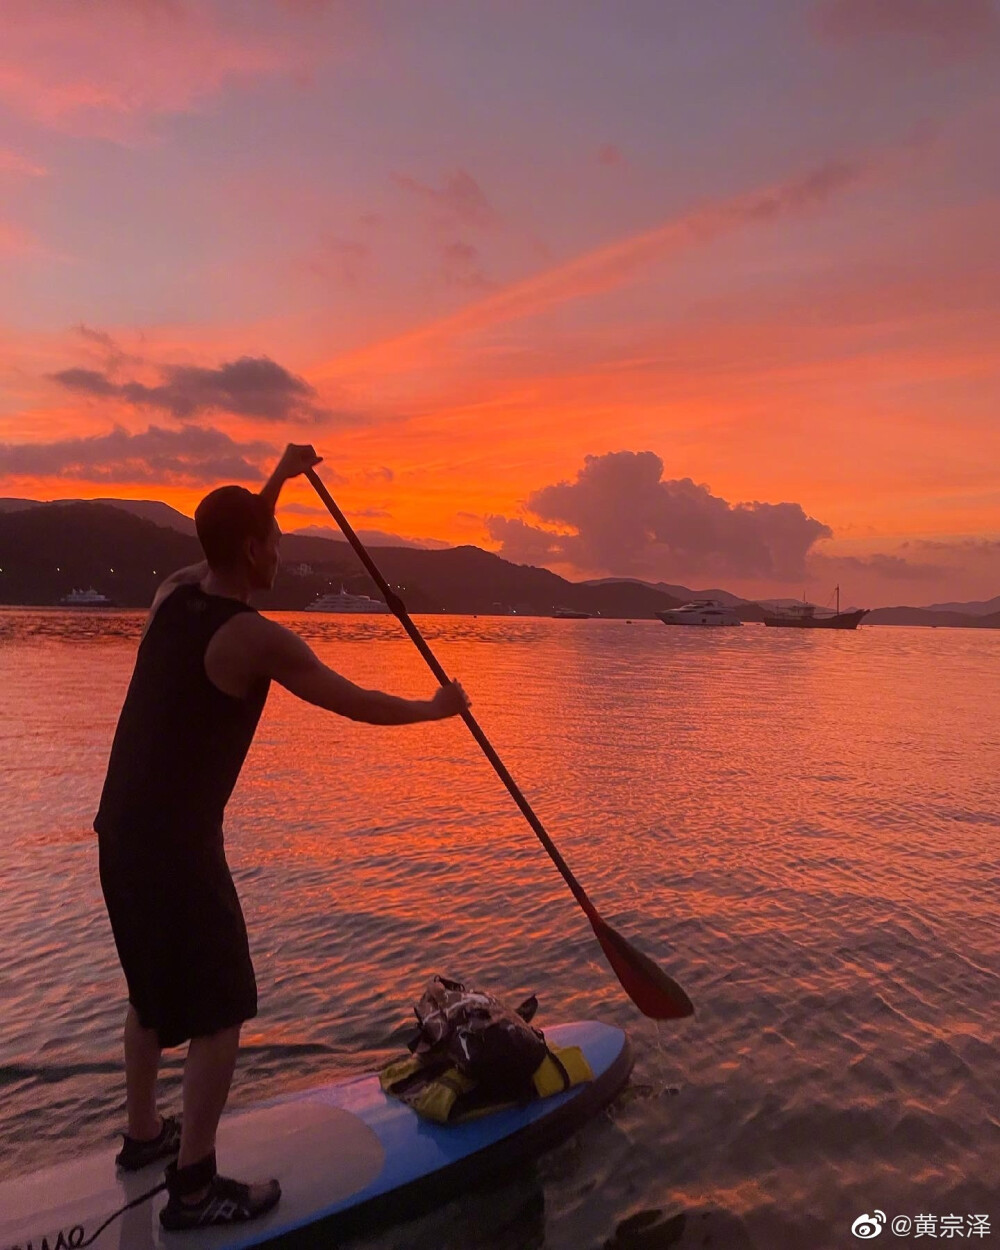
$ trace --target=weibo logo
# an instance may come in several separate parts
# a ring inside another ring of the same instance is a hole
[[[877,1208],[872,1215],[865,1213],[859,1216],[852,1224],[852,1234],[861,1239],[872,1239],[879,1236],[887,1220],[886,1214]]]

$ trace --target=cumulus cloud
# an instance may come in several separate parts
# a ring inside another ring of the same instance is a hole
[[[490,514],[485,517],[486,528],[491,538],[501,543],[500,556],[515,563],[542,566],[554,563],[577,563],[571,550],[572,535],[564,536],[530,524],[521,518],[511,518]],[[581,566],[584,571],[593,571],[600,566],[585,563]]]
[[[580,571],[655,577],[738,575],[784,581],[802,580],[807,553],[816,541],[833,534],[827,526],[807,515],[798,503],[730,503],[688,478],[663,480],[663,461],[652,452],[621,451],[587,458],[575,481],[547,486],[533,493],[526,502],[527,511],[544,524],[536,525],[523,519],[492,516],[485,518],[490,536],[502,543],[501,555],[516,562],[569,564]]]
[[[104,482],[209,483],[227,479],[239,481],[259,480],[265,472],[264,461],[273,459],[278,449],[263,441],[237,442],[220,430],[189,426],[177,431],[153,426],[134,434],[117,425],[107,434],[65,439],[47,443],[0,443],[0,477],[58,477],[81,481]]]
[[[449,176],[442,188],[435,188],[405,174],[393,174],[394,180],[399,187],[466,227],[489,227],[496,223],[497,215],[477,181],[465,169],[459,169]]]
[[[135,407],[152,407],[168,413],[179,420],[189,421],[205,413],[222,411],[251,419],[272,422],[329,423],[352,424],[360,419],[352,414],[331,412],[316,405],[317,393],[311,385],[268,358],[245,356],[215,368],[188,365],[168,366],[161,370],[163,381],[154,387],[138,381],[116,383],[106,372],[72,367],[49,376],[70,390],[98,398],[116,398]]]

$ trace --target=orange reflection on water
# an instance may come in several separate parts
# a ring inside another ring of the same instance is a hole
[[[247,917],[262,1009],[247,1033],[255,1048],[234,1099],[253,1100],[337,1070],[369,1067],[401,1045],[425,978],[439,971],[511,996],[538,991],[541,1023],[586,1015],[622,1022],[632,1031],[638,1057],[634,1086],[587,1165],[594,1184],[628,1187],[616,1209],[712,1207],[756,1230],[759,1244],[786,1245],[792,1229],[840,1229],[878,1197],[885,1210],[914,1207],[913,1176],[943,1209],[974,1210],[995,1181],[1000,1065],[995,1024],[1000,946],[995,866],[1000,789],[991,748],[1000,743],[996,632],[865,628],[853,634],[767,630],[671,630],[657,622],[417,618],[445,669],[464,683],[479,722],[602,914],[685,986],[698,1008],[695,1020],[660,1030],[637,1016],[601,956],[585,918],[464,725],[458,721],[387,728],[348,723],[274,689],[227,817],[227,849]],[[75,837],[92,816],[142,617],[113,614],[60,640],[58,624],[40,615],[33,633],[22,623],[0,655],[5,689],[5,840],[0,846],[5,895],[0,940],[9,953],[0,1055],[40,1046],[69,1072],[80,1046],[117,1064],[122,986],[96,880],[96,855]],[[431,695],[435,680],[393,619],[281,615],[330,665],[361,685],[420,699]],[[0,1110],[0,1144],[22,1161],[27,1155],[18,1093]],[[64,1086],[32,1104],[53,1127],[63,1123]],[[120,1092],[110,1074],[100,1094],[111,1116]]]

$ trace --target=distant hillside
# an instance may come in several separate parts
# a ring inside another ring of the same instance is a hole
[[[607,577],[598,579],[590,579],[582,585],[604,585],[610,583],[618,583],[629,582],[651,588],[686,603],[693,600],[712,599],[724,605],[732,607],[750,602],[722,589],[694,590],[684,586],[659,582],[653,583],[640,579]]]
[[[179,567],[202,559],[191,520],[158,501],[87,501],[39,505],[36,500],[0,500],[0,604],[56,604],[70,589],[93,587],[123,606],[147,606],[161,579]],[[731,605],[743,621],[762,621],[765,609],[721,590],[697,591],[675,585],[676,595],[638,579],[603,579],[573,583],[543,568],[515,564],[471,545],[440,550],[395,546],[377,547],[377,564],[411,611],[551,616],[558,607],[606,617],[652,618],[658,610],[675,607],[694,598],[714,598]],[[368,575],[347,543],[292,533],[282,539],[282,565],[272,591],[259,597],[259,607],[294,610],[305,606],[329,589],[378,594]],[[923,625],[977,628],[1000,628],[1000,611],[975,615],[900,606],[874,610],[864,620],[864,625]]]
[[[994,628],[1000,625],[1000,613],[979,616],[956,612],[934,611],[927,609],[900,606],[872,610],[863,620],[863,625],[915,625],[939,627]]]
[[[61,506],[72,503],[95,503],[117,508],[131,514],[177,530],[182,533],[194,535],[196,531],[193,519],[160,501],[105,498],[90,500],[59,500],[50,502],[16,498],[0,498],[0,513],[20,511],[42,507]]]
[[[655,610],[679,605],[677,600],[635,582],[615,582],[599,586],[570,582],[543,568],[514,564],[470,544],[438,551],[413,549],[387,548],[378,551],[377,563],[391,584],[409,579],[417,583],[447,611],[490,614],[510,610],[527,615],[551,615],[555,608],[563,607],[611,617],[652,617]]]
[[[40,501],[11,497],[0,497],[0,514],[8,512],[22,511],[28,509],[44,506]]]
[[[68,501],[72,502],[91,502],[119,508],[135,516],[151,521],[158,525],[175,529],[184,534],[196,535],[194,520],[170,506],[159,501],[149,500],[126,500],[103,498],[90,501]]]
[[[380,530],[362,529],[354,527],[357,534],[366,547],[380,547],[391,546],[415,549],[449,549],[452,544],[436,540],[417,540],[400,538]],[[339,529],[333,526],[316,524],[299,528],[287,532],[300,536],[320,537],[335,542],[346,543],[347,539]]]
[[[123,606],[146,607],[162,578],[179,567],[197,562],[202,556],[196,538],[105,503],[80,502],[25,509],[0,514],[0,603],[55,604],[74,587],[93,587]],[[598,586],[571,583],[544,569],[514,565],[478,548],[468,546],[438,550],[380,547],[376,562],[391,585],[397,586],[409,611],[418,612],[551,614],[557,606],[609,616],[651,617],[655,609],[676,606],[679,601],[637,583],[614,583]],[[332,543],[328,539],[290,535],[282,539],[282,564],[274,589],[257,600],[263,608],[302,608],[328,588],[376,593],[365,570],[347,544]]]
[[[936,612],[956,612],[964,615],[981,616],[987,616],[1000,612],[1000,595],[986,601],[975,601],[964,603],[948,603],[928,605],[926,610]]]
[[[128,514],[118,508],[100,504],[72,503],[33,508],[0,514],[0,602],[51,604],[73,589],[92,586],[124,605],[148,604],[157,584],[172,570],[198,560],[200,550],[195,539]]]
[[[193,518],[160,501],[111,498],[100,498],[89,500],[68,499],[49,502],[17,498],[0,498],[0,513],[83,502],[104,504],[190,535],[197,534]],[[358,530],[358,534],[367,546],[395,546],[439,549],[450,545],[432,540],[425,542],[397,538],[379,530]],[[311,525],[287,532],[302,537],[316,537],[347,544],[341,531],[332,525]]]
[[[123,606],[147,606],[162,579],[178,568],[201,561],[202,553],[196,538],[106,504],[85,502],[50,505],[0,514],[0,603],[54,604],[72,589],[93,587]],[[269,597],[288,598],[288,606],[302,606],[328,585],[328,578],[338,577],[348,583],[360,577],[371,586],[353,553],[317,539],[288,539],[284,552],[287,566]],[[296,577],[289,567],[305,561],[315,570],[309,578]]]

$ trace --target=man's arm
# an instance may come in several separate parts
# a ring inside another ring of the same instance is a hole
[[[317,456],[312,446],[289,444],[274,471],[259,494],[273,513],[283,484],[289,479],[320,463],[322,458]]]
[[[431,700],[411,700],[360,687],[326,666],[300,637],[290,630],[262,618],[257,618],[253,623],[251,647],[252,653],[251,665],[256,674],[273,679],[304,701],[359,722],[382,725],[406,724],[442,719],[458,714],[469,706],[469,700],[457,682],[440,688]]]

